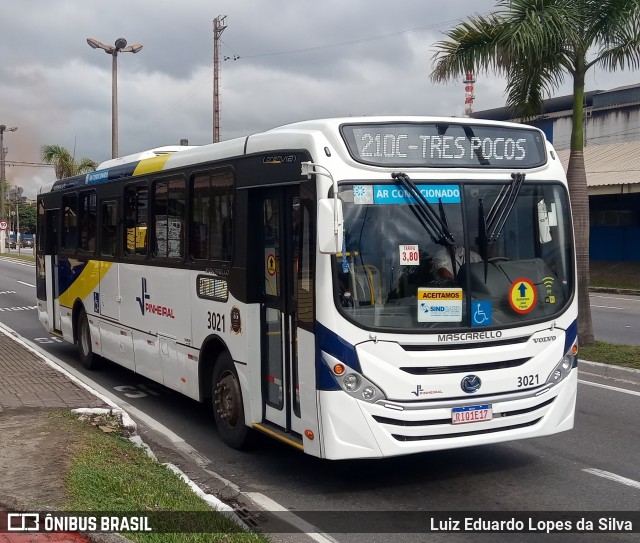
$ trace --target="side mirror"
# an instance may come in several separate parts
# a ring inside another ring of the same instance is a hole
[[[338,199],[323,198],[319,200],[317,211],[317,225],[318,247],[320,252],[326,254],[336,254],[342,252],[343,246],[343,218],[342,201]]]

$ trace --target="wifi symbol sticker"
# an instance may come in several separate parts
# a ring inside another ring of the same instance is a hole
[[[542,282],[545,287],[547,296],[545,298],[545,303],[555,303],[555,297],[552,293],[553,286],[555,281],[554,277],[547,276],[543,278]]]

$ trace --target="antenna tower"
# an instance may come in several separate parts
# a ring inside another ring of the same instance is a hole
[[[213,20],[214,48],[213,77],[214,81],[213,94],[213,142],[215,143],[220,141],[220,114],[219,91],[219,46],[220,36],[227,27],[224,23],[226,16],[219,16]]]
[[[465,116],[471,116],[473,109],[473,102],[475,97],[474,92],[474,84],[476,81],[473,72],[470,71],[466,73],[466,77],[463,82],[465,85]]]

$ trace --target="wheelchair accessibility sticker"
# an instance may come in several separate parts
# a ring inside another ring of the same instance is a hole
[[[488,326],[492,324],[492,302],[488,301],[472,301],[472,326]]]

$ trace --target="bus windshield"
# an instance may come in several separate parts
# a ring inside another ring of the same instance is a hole
[[[510,184],[503,182],[452,182],[442,183],[412,179],[427,201],[417,202],[403,185],[391,180],[340,184],[339,194],[344,208],[344,245],[334,262],[334,294],[338,308],[345,317],[363,328],[415,332],[473,329],[503,327],[548,318],[563,312],[572,298],[574,288],[571,225],[567,192],[559,182],[531,182],[518,178],[521,184],[509,206],[503,201]],[[426,227],[419,208],[430,207],[447,236],[439,236]],[[489,232],[487,221],[501,226]]]

